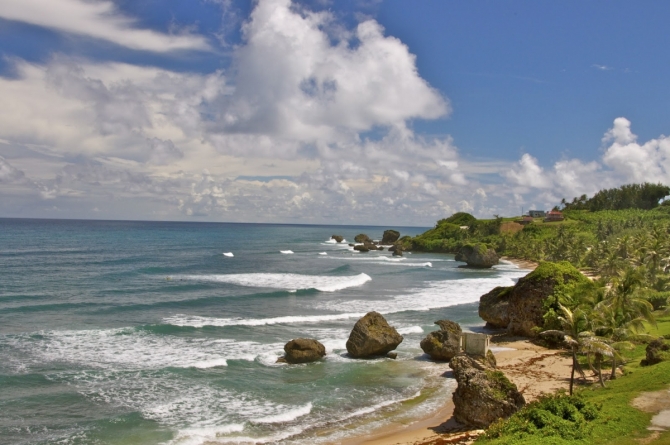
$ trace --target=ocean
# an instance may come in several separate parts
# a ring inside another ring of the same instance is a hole
[[[511,285],[526,272],[509,263],[487,270],[459,268],[452,255],[413,253],[395,259],[388,251],[357,253],[347,245],[358,232],[379,240],[386,228],[398,229],[403,236],[421,234],[426,228],[154,222],[0,219],[0,444],[141,444],[198,445],[206,443],[275,443],[298,444],[331,443],[358,436],[392,423],[408,423],[442,406],[455,386],[453,380],[444,377],[448,364],[430,362],[418,345],[439,319],[452,319],[473,330],[484,325],[477,315],[478,298],[496,286]],[[356,320],[370,310],[380,312],[404,337],[396,359],[355,360],[347,356],[345,343]],[[276,364],[286,342],[297,337],[314,337],[326,346],[327,356],[321,362],[299,365]],[[347,239],[342,245],[329,240],[333,233]]]

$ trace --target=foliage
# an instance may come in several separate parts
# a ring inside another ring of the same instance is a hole
[[[447,218],[438,222],[438,226],[442,222],[448,223],[460,226],[466,226],[471,224],[476,221],[476,218],[472,215],[468,213],[464,212],[458,212]]]
[[[564,198],[561,203],[566,210],[588,210],[592,211],[611,210],[618,210],[634,208],[637,209],[651,209],[659,206],[659,201],[670,194],[670,187],[660,184],[642,183],[644,184],[629,184],[622,187],[602,190],[596,193],[593,197],[588,200],[585,194],[578,198],[574,198],[572,202],[566,202]]]
[[[512,436],[518,439],[522,439],[527,435],[558,436],[566,440],[583,439],[592,429],[590,423],[597,418],[601,407],[578,396],[568,396],[563,391],[557,394],[545,396],[528,405],[507,420],[498,421],[488,428],[485,437],[490,438],[497,438],[505,436]]]

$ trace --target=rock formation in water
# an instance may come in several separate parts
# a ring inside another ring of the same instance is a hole
[[[498,264],[499,259],[494,249],[488,248],[482,243],[471,245],[466,245],[461,248],[455,257],[456,261],[466,262],[469,267],[482,268],[490,268],[493,266]]]
[[[331,239],[334,239],[337,243],[341,243],[344,239],[342,236],[338,235],[331,235]]]
[[[454,417],[458,422],[468,425],[484,428],[499,419],[509,417],[521,408],[525,403],[523,396],[502,372],[498,371],[488,363],[463,354],[455,357],[450,361],[449,366],[453,369],[453,373],[458,385],[453,395],[454,407]]]
[[[391,326],[390,326],[382,315],[376,312],[370,312],[358,320],[351,332],[348,340],[346,346],[348,353],[353,357],[358,358],[384,355],[393,350],[403,341],[403,337]]]
[[[389,245],[394,243],[399,239],[400,235],[399,231],[391,230],[389,229],[384,231],[382,239],[380,243],[381,244],[385,245]]]
[[[288,363],[293,364],[306,363],[316,361],[320,359],[326,355],[325,346],[315,339],[301,338],[290,340],[284,347],[285,355],[285,359]]]
[[[432,332],[420,342],[420,346],[424,352],[430,356],[432,360],[448,361],[460,353],[461,338],[462,332],[460,325],[449,320],[441,320],[434,323],[440,326],[440,330]]]
[[[359,234],[354,237],[354,241],[357,243],[361,243],[370,242],[371,244],[372,240],[365,234]]]

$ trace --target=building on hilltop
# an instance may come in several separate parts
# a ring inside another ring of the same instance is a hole
[[[543,218],[546,216],[546,212],[542,210],[529,210],[528,215],[529,216],[533,218]]]
[[[545,222],[563,221],[564,219],[562,212],[556,210],[552,210],[546,214],[546,216],[544,219]]]

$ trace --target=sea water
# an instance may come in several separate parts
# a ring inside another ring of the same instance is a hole
[[[394,423],[408,423],[442,405],[453,389],[453,380],[444,377],[448,365],[430,362],[418,345],[439,319],[449,318],[472,328],[483,325],[477,314],[477,299],[495,286],[511,285],[526,273],[507,263],[486,271],[459,268],[452,255],[407,253],[401,259],[386,251],[356,253],[348,244],[358,232],[380,239],[385,227],[0,219],[0,444],[132,444],[281,443],[294,444],[331,443]],[[372,310],[380,312],[404,337],[396,359],[355,360],[347,356],[345,343],[357,318]],[[301,365],[276,364],[286,342],[297,337],[314,337],[324,344],[328,355],[320,362]],[[426,229],[395,227],[404,235],[416,235]],[[329,238],[335,233],[347,239],[340,245]]]

